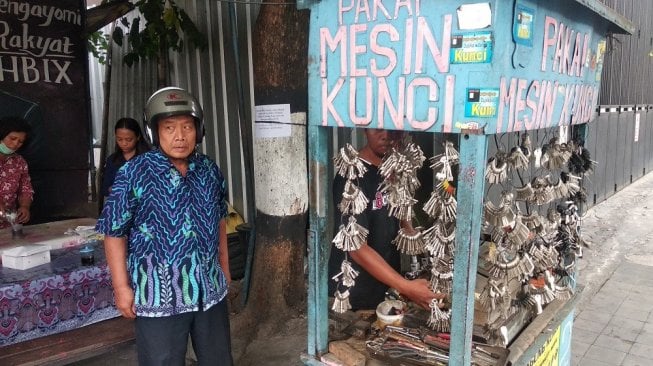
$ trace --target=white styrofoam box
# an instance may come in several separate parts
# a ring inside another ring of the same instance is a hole
[[[21,270],[27,269],[50,262],[50,249],[46,246],[40,245],[28,244],[3,251],[2,256],[2,266]]]
[[[51,250],[63,248],[68,247],[78,246],[84,243],[85,240],[84,237],[77,235],[68,235],[59,237],[47,240],[36,242],[32,244],[46,246]]]

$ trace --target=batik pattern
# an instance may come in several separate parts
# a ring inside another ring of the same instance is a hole
[[[13,154],[0,161],[0,202],[13,209],[17,204],[18,197],[26,197],[32,200],[33,194],[33,190],[30,177],[28,173],[28,166],[26,160],[21,156],[17,154]],[[0,229],[11,226],[6,220],[0,220]]]
[[[110,274],[102,253],[97,253],[95,266],[81,266],[78,248],[52,250],[50,263],[24,270],[0,267],[0,346],[11,344],[73,329],[100,321],[120,316],[114,305]],[[101,243],[97,249],[102,250]]]
[[[225,276],[218,262],[219,221],[226,216],[225,181],[217,165],[205,155],[195,154],[190,157],[188,172],[184,178],[159,149],[135,157],[118,171],[111,193],[95,228],[109,237],[128,237],[128,268],[135,297],[136,313],[140,316],[166,316],[198,310],[201,303],[205,309],[225,298],[227,288]]]

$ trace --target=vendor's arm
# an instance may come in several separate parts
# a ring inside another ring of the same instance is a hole
[[[19,180],[19,186],[17,194],[18,198],[17,215],[16,220],[20,223],[25,223],[29,221],[30,217],[30,208],[33,198],[34,191],[32,186],[27,164],[23,159],[23,163],[19,170],[20,177]]]
[[[219,258],[218,258],[220,265],[222,267],[228,286],[231,282],[231,277],[229,265],[228,248],[227,236],[226,231],[226,219],[220,219],[219,228]]]
[[[359,250],[349,252],[352,259],[372,276],[389,287],[397,289],[401,294],[409,299],[419,306],[428,309],[432,299],[442,299],[446,295],[439,293],[435,293],[430,290],[428,281],[424,279],[409,280],[405,278],[391,267],[375,250],[365,243]]]
[[[111,273],[112,286],[113,286],[116,307],[125,318],[136,318],[134,299],[134,292],[131,286],[127,269],[127,241],[126,237],[115,237],[105,236],[104,243],[106,259]]]
[[[30,208],[32,201],[32,195],[21,195],[18,200],[17,217],[17,221],[20,223],[25,223],[29,221],[30,217]]]

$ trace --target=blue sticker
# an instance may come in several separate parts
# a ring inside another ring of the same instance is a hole
[[[465,117],[488,118],[496,117],[500,92],[498,88],[467,88],[465,103]]]
[[[534,14],[533,10],[522,5],[516,5],[515,17],[513,23],[513,36],[515,43],[527,46],[532,47],[533,43],[533,34]]]
[[[450,56],[450,64],[456,64],[489,63],[492,61],[492,44],[493,46],[492,32],[487,31],[485,32],[477,32],[453,35],[451,39]]]

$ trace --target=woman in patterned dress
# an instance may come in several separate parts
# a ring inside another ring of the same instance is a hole
[[[34,191],[33,190],[26,160],[20,155],[16,153],[25,143],[31,131],[29,124],[23,119],[18,117],[5,117],[0,120],[0,211],[5,212],[9,211],[16,212],[16,222],[21,224],[29,221],[30,217],[30,208],[33,198]],[[0,220],[0,229],[11,226],[7,220]]]

